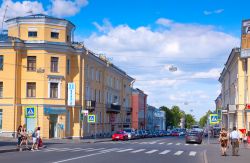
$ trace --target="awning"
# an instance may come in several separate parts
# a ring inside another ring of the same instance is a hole
[[[67,112],[65,111],[67,111],[65,107],[44,107],[44,114],[63,114]]]

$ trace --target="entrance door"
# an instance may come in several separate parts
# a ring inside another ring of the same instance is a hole
[[[35,129],[36,125],[36,118],[26,118],[26,126],[27,124],[26,129],[28,133],[33,133]]]
[[[57,138],[58,137],[57,130],[57,125],[58,115],[50,115],[49,131],[49,133],[50,138]]]

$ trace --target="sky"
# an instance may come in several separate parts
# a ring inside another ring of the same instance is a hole
[[[5,19],[11,18],[17,16],[23,16],[32,13],[42,13],[57,17],[64,18],[69,20],[76,25],[75,36],[76,41],[84,42],[85,46],[92,51],[98,54],[105,54],[116,65],[125,71],[135,79],[134,87],[143,90],[148,96],[148,104],[156,107],[177,105],[187,113],[193,114],[197,120],[209,110],[215,110],[215,100],[220,92],[221,86],[218,79],[225,63],[232,49],[240,46],[241,24],[242,20],[250,18],[250,13],[248,7],[250,2],[246,0],[133,0],[29,0],[25,1],[17,0],[0,0],[0,19],[2,21],[6,5],[8,5]],[[177,71],[169,71],[169,67],[176,67]]]

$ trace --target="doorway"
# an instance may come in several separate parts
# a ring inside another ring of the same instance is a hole
[[[57,138],[58,136],[57,128],[58,120],[58,115],[50,115],[49,118],[50,116],[49,129],[49,137],[52,138]]]

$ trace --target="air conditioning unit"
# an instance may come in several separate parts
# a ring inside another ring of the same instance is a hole
[[[44,73],[45,71],[46,70],[42,68],[38,68],[37,71],[37,73]]]

